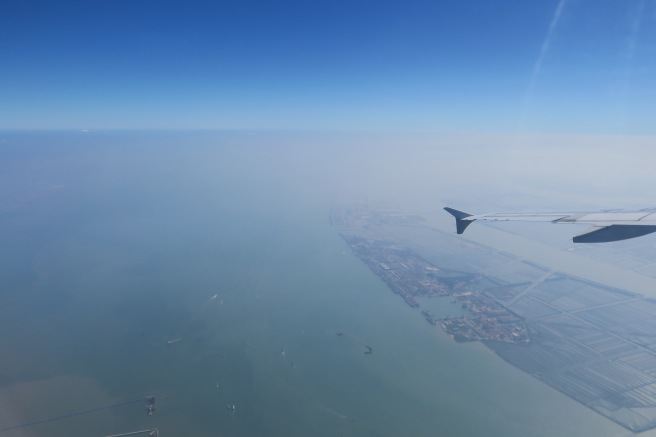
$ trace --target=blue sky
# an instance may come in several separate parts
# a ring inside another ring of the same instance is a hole
[[[472,132],[548,132],[594,134],[656,134],[656,0],[423,1],[189,1],[50,1],[4,0],[0,16],[0,129],[192,128]]]

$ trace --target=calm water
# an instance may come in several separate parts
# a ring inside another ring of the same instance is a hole
[[[307,138],[251,137],[244,134],[175,136],[138,134],[8,134],[0,147],[0,353],[0,427],[156,394],[157,410],[151,418],[145,415],[145,404],[136,403],[0,434],[10,436],[100,436],[157,426],[162,436],[270,435],[623,436],[630,433],[506,364],[480,344],[456,344],[395,295],[351,253],[328,222],[329,207],[344,190],[356,190],[354,173],[376,171],[365,165],[365,151],[306,147]],[[434,313],[454,314],[448,300],[426,303]]]

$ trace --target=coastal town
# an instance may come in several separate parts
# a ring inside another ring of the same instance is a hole
[[[522,319],[487,296],[477,287],[474,275],[439,268],[412,253],[386,241],[378,241],[353,236],[343,235],[353,252],[365,262],[388,286],[392,291],[400,296],[409,306],[416,308],[420,306],[416,299],[419,296],[427,297],[448,296],[468,311],[469,315],[456,318],[437,319],[429,312],[422,313],[428,322],[440,326],[457,341],[495,340],[510,343],[529,343],[529,337],[526,327]]]

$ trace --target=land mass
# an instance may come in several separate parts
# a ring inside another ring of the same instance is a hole
[[[628,291],[603,285],[551,270],[527,260],[523,260],[432,228],[419,216],[407,215],[395,208],[376,208],[360,203],[341,203],[331,210],[331,222],[354,253],[379,277],[410,306],[418,309],[427,322],[440,327],[457,341],[480,341],[508,362],[628,429],[637,432],[656,428],[656,335],[656,301]],[[427,310],[421,310],[418,299],[423,297],[444,297],[466,310],[466,316],[440,318]]]

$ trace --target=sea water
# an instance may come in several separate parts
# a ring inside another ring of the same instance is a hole
[[[138,402],[4,432],[8,436],[99,436],[157,427],[161,436],[276,435],[610,436],[629,435],[627,431],[502,361],[480,343],[458,344],[395,295],[350,250],[329,222],[329,210],[336,199],[359,188],[343,181],[357,171],[374,171],[370,167],[353,165],[354,154],[343,146],[313,145],[311,138],[288,138],[283,135],[128,133],[9,133],[0,149],[2,160],[0,211],[0,350],[0,428],[151,395],[157,396],[156,411],[147,417],[145,403]],[[446,301],[425,302],[437,317],[460,313]],[[358,152],[357,159],[364,163],[373,150]]]

